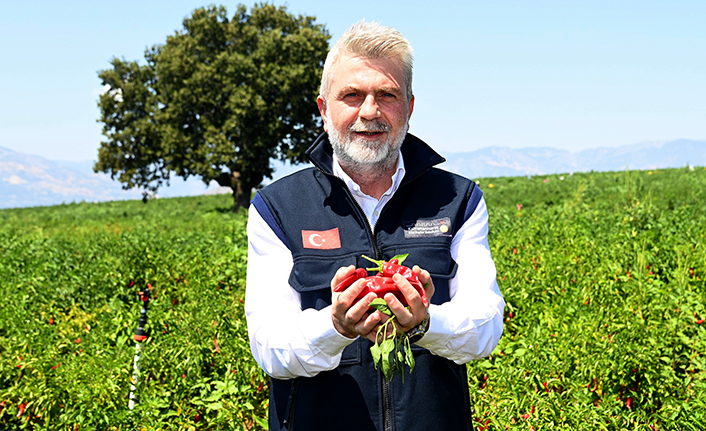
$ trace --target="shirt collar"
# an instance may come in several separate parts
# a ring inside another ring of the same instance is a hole
[[[356,196],[360,190],[360,186],[352,180],[346,172],[342,168],[336,155],[334,153],[333,158],[333,174],[343,180],[351,192]],[[385,196],[394,194],[397,190],[403,179],[405,174],[405,168],[401,150],[398,150],[398,158],[397,167],[392,177],[392,186],[382,195]]]

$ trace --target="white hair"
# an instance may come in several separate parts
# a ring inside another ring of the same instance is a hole
[[[412,97],[413,53],[410,43],[396,30],[391,27],[382,26],[378,23],[361,21],[353,25],[338,39],[329,52],[326,59],[323,71],[320,89],[320,94],[324,101],[328,101],[333,66],[338,61],[342,54],[346,53],[363,58],[374,59],[390,59],[402,66],[404,73],[406,96],[409,101]]]

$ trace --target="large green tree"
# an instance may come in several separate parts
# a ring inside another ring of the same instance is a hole
[[[207,184],[213,180],[232,188],[236,209],[248,205],[251,190],[272,174],[270,159],[277,158],[298,163],[305,160],[304,152],[321,128],[316,102],[321,73],[328,48],[329,35],[324,26],[315,23],[315,17],[291,15],[284,7],[262,4],[248,10],[241,4],[232,19],[228,19],[225,8],[213,6],[198,9],[182,22],[184,29],[168,37],[165,44],[152,47],[145,52],[146,65],[114,58],[111,63],[112,68],[98,72],[106,90],[99,101],[105,141],[100,146],[95,171],[109,173],[127,188],[139,187],[155,193],[174,174],[185,179],[192,175],[200,178]]]

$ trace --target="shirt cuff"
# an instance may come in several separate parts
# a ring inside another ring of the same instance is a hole
[[[318,310],[305,310],[304,313],[307,321],[304,325],[304,336],[310,341],[312,346],[326,355],[333,357],[342,353],[343,349],[355,341],[357,337],[353,339],[346,337],[338,332],[334,327],[331,315],[331,306]]]
[[[446,319],[444,318],[444,314],[438,311],[438,305],[430,304],[428,310],[430,317],[430,324],[429,329],[425,335],[418,341],[414,343],[433,352],[436,349],[441,348],[447,344],[452,337],[455,330],[454,325]]]

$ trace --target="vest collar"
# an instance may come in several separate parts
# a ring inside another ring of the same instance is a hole
[[[427,144],[408,132],[401,147],[406,173],[402,184],[412,180],[425,171],[434,166],[447,161],[436,152]],[[322,133],[315,141],[306,153],[313,165],[325,173],[333,175],[333,150],[327,133]]]

